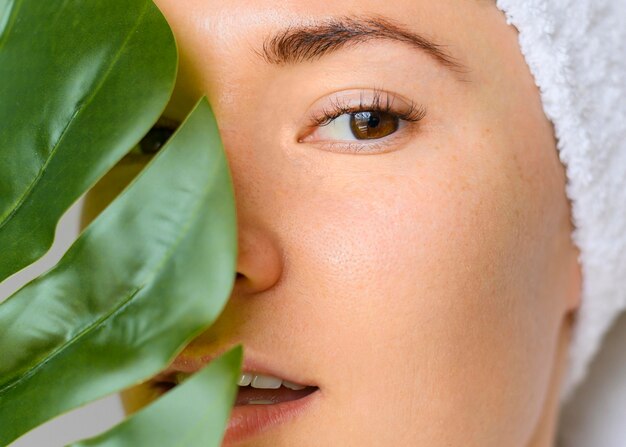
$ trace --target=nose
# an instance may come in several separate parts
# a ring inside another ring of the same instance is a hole
[[[237,274],[234,289],[234,295],[253,295],[271,289],[279,280],[282,273],[282,257],[277,245],[270,233],[259,226],[253,221],[246,220],[238,223],[238,245]]]
[[[237,273],[233,290],[232,297],[247,296],[261,293],[275,286],[283,274],[283,248],[279,237],[281,232],[278,218],[276,198],[274,193],[275,180],[258,156],[259,152],[266,152],[259,148],[259,143],[249,136],[255,133],[241,126],[240,112],[231,110],[222,104],[219,98],[213,100],[215,114],[223,146],[228,163],[234,189],[237,219],[237,232],[238,248],[236,269]]]
[[[272,180],[264,170],[259,168],[259,162],[252,151],[246,149],[252,145],[242,137],[241,132],[235,132],[224,127],[219,128],[233,183],[236,205],[238,234],[237,273],[233,292],[233,296],[258,294],[275,286],[283,273],[283,254],[279,243],[275,209],[272,204]]]

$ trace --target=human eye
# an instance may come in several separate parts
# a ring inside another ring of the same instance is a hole
[[[134,157],[152,157],[164,146],[177,129],[179,125],[177,121],[164,116],[161,116],[154,125],[133,149],[132,148],[128,155]]]
[[[308,133],[298,141],[320,144],[324,149],[338,152],[373,153],[378,153],[390,151],[398,144],[398,140],[409,135],[412,127],[423,119],[426,114],[425,108],[381,90],[377,89],[370,91],[362,91],[358,93],[358,98],[353,92],[331,97],[323,103],[319,110],[314,109],[309,118]]]

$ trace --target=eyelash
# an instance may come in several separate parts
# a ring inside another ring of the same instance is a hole
[[[417,123],[426,117],[426,109],[422,106],[417,105],[415,102],[411,102],[407,111],[401,112],[396,110],[393,106],[393,100],[381,90],[375,89],[373,92],[373,98],[371,102],[365,102],[362,93],[359,104],[350,106],[347,102],[343,102],[340,98],[331,98],[329,109],[324,108],[320,115],[311,115],[312,127],[322,127],[329,124],[333,120],[344,114],[352,114],[367,111],[387,113],[392,116],[408,122]],[[383,94],[387,97],[384,105],[382,101]]]
[[[358,105],[349,105],[348,101],[344,101],[340,98],[330,98],[330,109],[324,108],[319,116],[312,115],[311,118],[312,123],[311,128],[327,126],[335,119],[345,114],[353,114],[368,111],[388,114],[403,121],[411,123],[416,123],[424,119],[427,113],[426,108],[411,101],[409,105],[408,110],[400,112],[393,105],[393,98],[380,89],[374,89],[372,101],[365,102],[362,93]],[[328,145],[333,146],[339,145],[347,147],[357,152],[366,147],[371,151],[376,151],[386,145],[376,140],[370,140],[370,143],[357,143],[353,142],[331,143]],[[161,116],[153,128],[151,128],[146,137],[152,132],[156,130],[169,130],[173,134],[178,126],[178,122],[174,125],[172,120]],[[161,144],[165,145],[169,137]],[[383,94],[386,99],[383,104]],[[383,140],[387,137],[383,137],[377,140]]]

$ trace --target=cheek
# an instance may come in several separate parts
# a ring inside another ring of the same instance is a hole
[[[486,441],[513,420],[532,421],[545,382],[551,347],[544,339],[554,325],[554,305],[536,287],[542,280],[537,262],[542,252],[541,225],[531,196],[537,192],[519,178],[514,157],[497,148],[483,148],[478,142],[453,157],[437,150],[405,169],[400,166],[387,170],[396,174],[375,175],[373,170],[354,170],[350,175],[323,175],[291,197],[292,227],[292,271],[317,299],[311,317],[313,326],[321,329],[317,339],[322,359],[343,364],[341,385],[327,392],[342,394],[353,406],[345,423],[357,425],[371,417],[372,404],[380,409],[381,427],[398,426],[403,414],[411,415],[407,426],[412,426],[425,441],[463,435]],[[373,383],[385,383],[381,389],[363,393]],[[479,422],[482,418],[495,427],[492,434]],[[476,156],[476,154],[501,153],[501,158]],[[450,430],[449,421],[456,420],[458,430]],[[518,423],[520,433],[531,428]],[[341,172],[331,167],[326,172]]]

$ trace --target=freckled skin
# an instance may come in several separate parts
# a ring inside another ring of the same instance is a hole
[[[239,277],[227,307],[215,325],[187,348],[190,353],[214,352],[242,341],[248,352],[292,374],[320,384],[323,394],[320,403],[290,423],[274,428],[242,446],[494,446],[547,447],[553,445],[559,391],[574,312],[579,306],[580,270],[570,236],[569,205],[564,192],[565,174],[557,155],[552,127],[542,111],[539,94],[517,45],[517,34],[491,2],[456,0],[337,1],[203,0],[156,0],[175,32],[181,54],[180,78],[166,113],[181,120],[200,95],[207,95],[215,111],[234,179],[239,221]],[[266,34],[297,19],[369,13],[386,16],[445,45],[471,69],[461,79],[424,54],[397,43],[378,41],[344,50],[314,62],[282,67],[265,65],[250,52]],[[336,91],[379,87],[425,106],[428,114],[417,128],[384,153],[369,155],[331,152],[296,140],[312,103]],[[142,159],[126,159],[94,189],[87,199],[84,222],[88,222],[143,165]],[[153,397],[140,385],[123,394],[128,411],[134,411]]]

